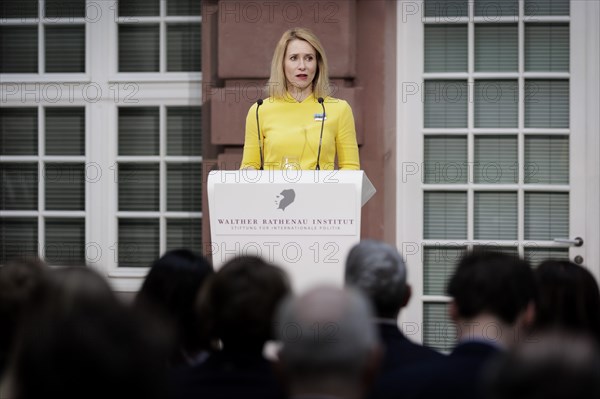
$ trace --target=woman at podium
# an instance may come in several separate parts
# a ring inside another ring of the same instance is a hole
[[[260,169],[274,169],[329,170],[334,169],[336,156],[339,169],[354,170],[360,169],[358,150],[354,120],[351,108],[346,101],[328,96],[330,92],[327,60],[324,49],[319,40],[311,31],[303,28],[295,28],[285,32],[276,46],[271,65],[271,71],[267,89],[269,95],[267,99],[258,101],[250,108],[246,120],[244,153],[241,168]]]

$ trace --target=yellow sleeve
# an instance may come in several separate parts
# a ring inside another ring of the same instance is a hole
[[[257,133],[256,114],[256,110],[257,104],[255,103],[249,110],[246,119],[245,134],[245,138],[241,168],[241,169],[248,168],[260,169],[260,157],[258,137]],[[264,137],[261,137],[261,142],[264,147]]]
[[[353,115],[350,105],[345,102],[345,104],[340,116],[338,130],[336,137],[336,149],[338,160],[339,170],[360,170],[360,165],[358,149],[356,137],[356,133]]]

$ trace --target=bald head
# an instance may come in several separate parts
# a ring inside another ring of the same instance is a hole
[[[356,377],[362,373],[367,365],[370,356],[378,347],[378,339],[371,321],[373,315],[368,302],[358,291],[341,289],[334,287],[320,287],[311,290],[296,298],[289,299],[283,303],[278,314],[277,335],[283,345],[280,354],[280,359],[285,365],[291,379],[308,383],[326,379],[346,379]]]
[[[402,306],[406,303],[409,292],[406,282],[407,275],[406,266],[402,257],[395,247],[380,241],[372,240],[363,240],[352,248],[346,261],[345,280],[347,285],[356,287],[364,293],[372,302],[378,317],[395,318]]]

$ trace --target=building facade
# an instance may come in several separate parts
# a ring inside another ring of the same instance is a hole
[[[14,255],[37,254],[54,264],[85,263],[105,274],[118,292],[134,293],[139,286],[151,261],[170,248],[187,247],[206,253],[210,251],[205,184],[208,170],[239,168],[247,109],[262,95],[276,41],[288,27],[307,26],[321,38],[329,59],[334,95],[351,103],[355,118],[362,166],[379,192],[363,209],[362,236],[395,243],[407,260],[414,296],[401,320],[408,335],[443,350],[451,346],[455,335],[446,317],[445,284],[463,250],[483,244],[529,258],[534,264],[546,256],[567,258],[585,265],[600,278],[600,249],[600,3],[592,1],[544,0],[425,0],[221,1],[217,0],[83,1],[3,1],[0,18],[0,263]]]

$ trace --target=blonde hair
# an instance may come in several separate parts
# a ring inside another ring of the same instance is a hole
[[[271,65],[271,73],[266,89],[270,97],[281,98],[285,98],[288,90],[288,86],[284,68],[284,59],[288,45],[292,40],[302,40],[310,44],[316,50],[317,68],[312,84],[313,95],[317,98],[321,97],[326,98],[330,93],[330,88],[328,74],[328,65],[325,51],[320,41],[314,33],[305,28],[294,28],[284,32],[275,49]]]

